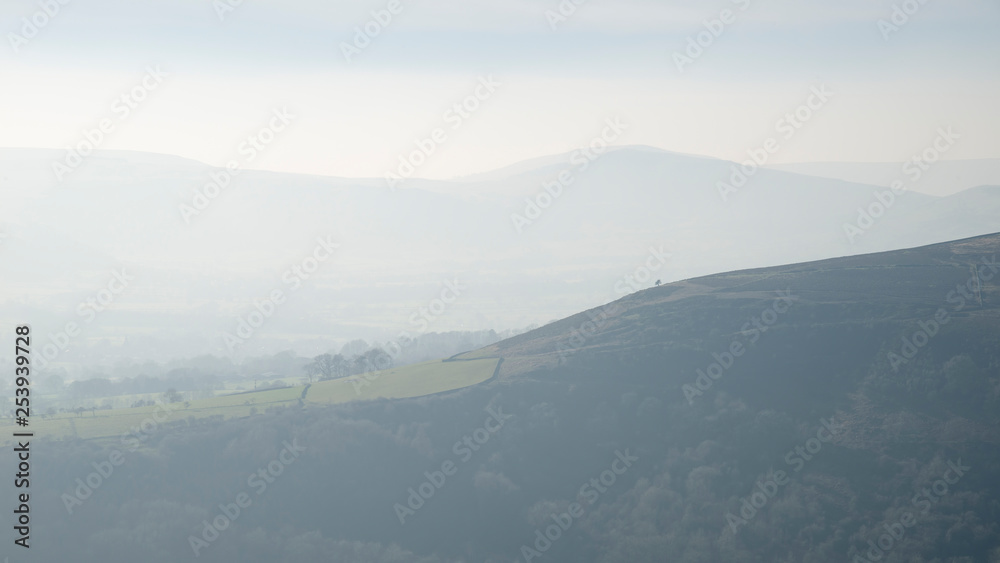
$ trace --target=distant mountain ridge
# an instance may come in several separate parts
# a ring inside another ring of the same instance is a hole
[[[971,159],[967,160],[938,161],[934,163],[913,189],[928,195],[945,196],[952,195],[979,185],[1000,185],[1000,159]],[[813,163],[778,164],[767,166],[771,169],[812,176],[829,178],[881,186],[887,186],[902,173],[904,164],[900,163],[868,163],[817,162]]]
[[[0,227],[6,235],[1,266],[4,293],[35,304],[40,322],[54,332],[72,318],[79,301],[101,288],[100,278],[125,265],[137,273],[137,283],[122,302],[130,312],[111,310],[108,319],[124,332],[152,326],[164,334],[199,326],[199,353],[231,354],[221,336],[260,299],[281,284],[281,274],[311,252],[317,237],[334,237],[341,245],[340,253],[311,276],[302,293],[253,337],[261,350],[279,352],[295,340],[385,340],[408,328],[411,315],[433,298],[446,278],[476,288],[439,316],[431,330],[506,329],[544,322],[621,297],[620,280],[648,260],[651,247],[670,255],[643,283],[668,282],[721,272],[904,248],[1000,231],[1000,192],[982,187],[941,199],[911,191],[899,196],[857,235],[848,237],[845,227],[866,221],[860,212],[878,212],[881,187],[760,169],[737,191],[722,198],[718,185],[731,178],[736,163],[642,147],[617,147],[593,158],[558,155],[495,172],[492,180],[409,180],[394,192],[380,179],[344,179],[244,170],[221,189],[208,187],[221,170],[175,157],[120,152],[98,153],[60,183],[55,181],[49,158],[61,151],[0,150]],[[83,350],[110,334],[101,322],[85,340]],[[20,317],[11,300],[0,304],[0,319]],[[197,204],[205,207],[192,217],[180,212]],[[231,289],[223,294],[211,289],[222,284]],[[70,288],[54,279],[75,279]]]

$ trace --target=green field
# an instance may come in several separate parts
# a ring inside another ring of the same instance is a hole
[[[32,416],[30,429],[36,437],[100,439],[117,439],[145,423],[145,430],[154,432],[163,426],[186,420],[218,416],[229,418],[246,417],[273,407],[297,405],[305,391],[305,405],[337,404],[358,400],[412,398],[463,388],[489,380],[495,369],[499,359],[488,358],[471,361],[435,361],[395,368],[360,376],[312,384],[307,391],[304,385],[272,390],[224,395],[190,402],[187,408],[183,403],[175,403],[165,407],[152,406],[122,409],[88,411],[81,415],[65,413],[45,418]],[[5,436],[9,437],[14,428],[11,419],[4,419],[0,424]],[[154,424],[154,414],[161,422]]]
[[[376,372],[355,380],[345,379],[315,383],[310,389],[305,400],[309,403],[323,403],[327,404],[381,398],[409,398],[458,389],[482,382],[491,377],[497,365],[497,357],[472,361],[434,361]]]
[[[487,347],[457,355],[453,357],[456,361],[462,361],[482,359],[496,359],[496,354],[493,346],[487,346]]]

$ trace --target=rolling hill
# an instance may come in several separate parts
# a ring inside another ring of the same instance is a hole
[[[274,560],[274,553],[379,553],[384,561],[506,563],[518,559],[604,563],[805,561],[994,563],[1000,556],[1000,280],[995,271],[1000,234],[918,248],[699,277],[647,289],[448,361],[449,368],[483,367],[457,383],[453,373],[438,379],[450,391],[427,395],[422,379],[445,373],[423,365],[408,380],[378,379],[380,398],[326,404],[344,382],[332,382],[303,409],[297,404],[235,419],[192,418],[150,431],[142,449],[124,452],[124,465],[108,470],[118,444],[74,439],[38,441],[32,454],[38,513],[65,542],[42,543],[43,556],[79,542],[92,557],[125,544],[136,559],[169,561],[191,556],[187,539],[245,488],[247,475],[275,467],[271,483],[202,560]],[[290,443],[301,453],[286,470],[279,464]],[[163,516],[156,523],[132,517],[139,507]],[[67,514],[66,498],[88,497]],[[499,376],[484,380],[500,356]],[[124,538],[151,538],[140,545]],[[249,542],[254,553],[238,551]]]

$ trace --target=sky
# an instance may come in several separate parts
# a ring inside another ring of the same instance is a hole
[[[1000,95],[1000,5],[994,0],[845,0],[838,3],[796,0],[460,0],[390,0],[339,2],[295,0],[148,0],[144,1],[0,0],[0,147],[61,149],[79,144],[105,119],[114,126],[98,142],[99,149],[133,150],[176,155],[220,166],[237,159],[248,168],[341,177],[379,177],[400,170],[400,157],[411,161],[414,177],[445,179],[496,169],[526,159],[565,152],[590,144],[611,118],[626,128],[613,144],[646,146],[739,161],[772,136],[787,113],[809,115],[769,158],[771,163],[827,161],[901,162],[930,143],[939,128],[950,127],[962,137],[946,159],[1000,158],[1000,114],[995,107]],[[261,135],[253,160],[242,150],[251,134]],[[126,113],[120,96],[142,95]],[[366,27],[380,30],[372,37],[357,36]],[[453,106],[464,103],[473,110],[458,115]],[[812,93],[818,89],[828,94],[821,105]],[[701,36],[700,52],[685,52]],[[421,146],[428,155],[415,159],[410,155]],[[371,23],[380,12],[385,25]],[[817,108],[802,112],[810,99]]]

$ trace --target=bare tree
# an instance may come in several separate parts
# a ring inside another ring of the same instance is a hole
[[[369,349],[364,355],[368,364],[376,370],[384,370],[393,367],[393,360],[391,356],[380,347]]]
[[[170,388],[164,393],[163,398],[169,403],[174,403],[181,402],[183,399],[182,395],[174,388]]]
[[[318,376],[320,380],[328,380],[346,376],[347,375],[348,361],[341,355],[324,354],[315,357],[310,364],[307,364],[304,369],[311,383],[314,376]]]

